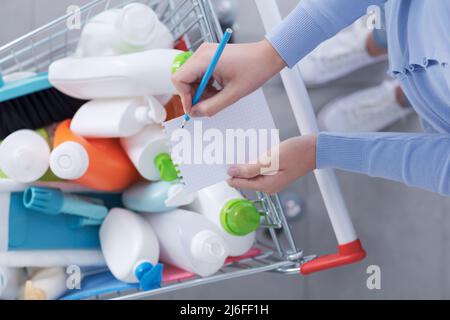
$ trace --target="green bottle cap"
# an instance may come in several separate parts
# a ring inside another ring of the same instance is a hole
[[[178,179],[178,172],[169,154],[167,153],[161,153],[156,156],[154,160],[154,164],[158,169],[160,173],[161,180],[169,182],[173,181],[177,179]]]
[[[171,72],[172,70],[172,74],[175,74],[181,67],[193,54],[191,51],[186,51],[176,56],[173,62]]]
[[[239,236],[243,236],[248,234],[257,230],[260,224],[260,214],[251,201],[244,199],[234,199],[227,202],[221,211],[220,216],[221,223],[224,229],[229,233],[233,235]]]

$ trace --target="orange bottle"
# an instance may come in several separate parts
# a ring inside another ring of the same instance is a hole
[[[166,114],[167,112],[166,121],[168,121],[177,118],[184,115],[184,110],[182,105],[180,96],[179,95],[175,95],[165,104]]]
[[[86,139],[73,133],[70,129],[71,120],[65,120],[58,125],[55,132],[53,141],[54,147],[50,157],[50,167],[54,174],[60,178],[73,181],[80,184],[97,190],[108,191],[119,191],[124,189],[139,179],[139,174],[126,154],[121,147],[119,139],[108,138],[106,139]]]

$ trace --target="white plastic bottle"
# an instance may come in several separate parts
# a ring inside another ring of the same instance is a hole
[[[185,52],[174,49],[156,49],[117,56],[93,57],[70,57],[55,61],[49,67],[49,80],[56,89],[72,97],[88,100],[106,98],[129,97],[135,97],[149,95],[176,95],[177,91],[171,80],[172,74],[172,68],[178,66],[190,56],[190,52]]]
[[[158,18],[155,12],[149,7],[140,3],[131,3],[123,8],[104,11],[92,18],[84,27],[81,34],[76,53],[79,57],[101,56],[114,55],[158,48],[172,48],[174,43],[174,39],[171,33],[163,23]]]
[[[170,151],[166,135],[161,125],[155,124],[147,125],[147,126],[136,135],[124,138],[121,138],[121,144],[141,176],[148,180],[153,181],[163,180],[168,181],[174,181],[177,177],[175,168],[174,168],[169,155]]]
[[[25,183],[35,182],[45,174],[49,167],[50,148],[47,141],[39,134],[33,130],[23,129],[14,132],[7,136],[0,144],[0,168],[6,176],[18,182]]]
[[[252,246],[255,240],[255,230],[259,227],[260,221],[260,214],[251,201],[244,199],[240,192],[230,186],[225,182],[221,182],[197,191],[197,196],[193,203],[187,207],[191,210],[200,213],[220,228],[221,234],[229,246],[229,256],[239,256],[247,252]]]
[[[218,271],[223,265],[225,260],[228,255],[228,248],[218,228],[204,217],[195,212],[179,209],[168,212],[160,213],[148,213],[144,215],[150,223],[155,231],[159,240],[161,253],[160,257],[163,262],[197,274],[201,276],[208,276]]]
[[[124,209],[114,208],[109,213],[105,219],[100,229],[100,241],[103,254],[107,265],[114,276],[120,280],[129,283],[141,283],[145,288],[146,275],[151,273],[157,264],[160,252],[158,240],[152,227],[143,217],[133,212]],[[141,277],[137,274],[141,271]]]
[[[84,104],[75,114],[71,122],[71,130],[80,136],[92,138],[125,137],[131,136],[138,133],[145,125],[153,123],[162,123],[166,117],[166,112],[164,106],[152,96],[147,96],[140,98],[102,99],[92,100]]]
[[[27,273],[25,268],[18,268],[0,267],[0,300],[14,300],[19,298],[22,294],[27,277]]]
[[[160,181],[156,182],[137,183],[122,193],[122,199],[124,206],[129,209],[140,212],[164,212],[173,210],[177,207],[187,205],[193,202],[195,198],[195,193],[186,193],[184,185],[180,183],[172,183],[164,181]]]
[[[36,270],[32,276],[31,279],[26,282],[22,299],[27,300],[53,300],[57,299],[63,295],[67,290],[67,283],[66,283],[68,275],[65,271],[65,267],[53,267],[51,268],[44,268]]]

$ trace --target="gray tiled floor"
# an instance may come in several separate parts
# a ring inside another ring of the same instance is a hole
[[[168,294],[164,298],[242,299],[251,298],[315,299],[320,298],[330,299],[431,298],[450,298],[450,273],[446,269],[450,266],[449,243],[450,219],[447,215],[450,208],[450,200],[440,196],[380,179],[375,179],[355,174],[339,172],[338,176],[357,231],[368,252],[367,260],[359,264],[306,277],[263,274]],[[335,250],[336,244],[317,185],[312,175],[307,175],[289,189],[300,193],[306,203],[304,216],[292,226],[299,244],[308,253],[327,253]],[[64,12],[67,5],[82,1],[26,0],[5,0],[0,3],[2,18],[0,33],[0,45]],[[327,87],[310,91],[313,102],[317,110],[334,97],[377,83],[383,78],[385,65],[381,64],[358,72],[331,84]],[[281,133],[283,138],[298,134],[280,79],[276,77],[264,88],[276,122],[282,124]],[[261,23],[252,0],[240,1],[241,11],[240,27],[236,40],[242,42],[260,39],[263,34]],[[367,290],[366,285],[366,267],[372,264],[380,265],[382,271],[381,290]],[[412,116],[388,129],[398,131],[418,131],[419,127],[416,117]],[[294,7],[296,0],[278,0],[284,14]]]

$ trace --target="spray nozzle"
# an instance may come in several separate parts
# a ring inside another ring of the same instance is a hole
[[[137,107],[135,112],[135,116],[138,122],[145,124],[157,123],[161,123],[165,121],[167,114],[166,110],[162,104],[155,98],[151,96],[147,96],[145,99],[146,104]]]

